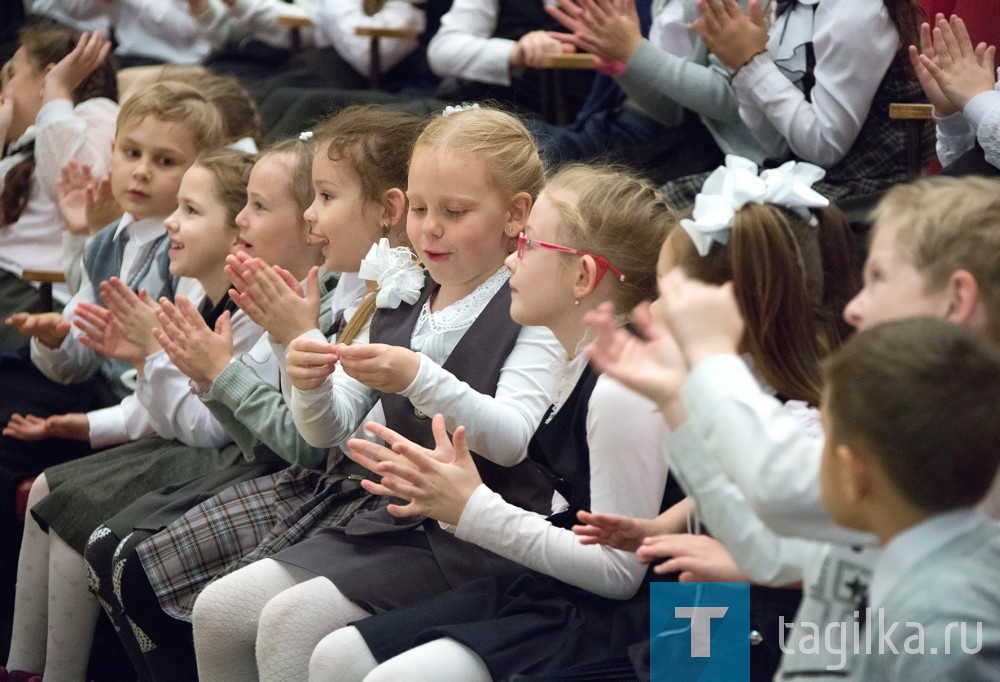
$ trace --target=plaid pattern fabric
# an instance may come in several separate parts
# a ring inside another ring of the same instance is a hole
[[[361,488],[358,478],[333,472],[321,472],[294,466],[275,474],[241,483],[204,502],[138,546],[136,550],[163,610],[172,617],[190,622],[193,605],[198,594],[212,581],[254,561],[269,557],[324,528],[336,526],[358,510],[377,506],[380,498],[369,494]]]
[[[906,64],[908,60],[900,53],[892,63],[875,94],[869,114],[851,148],[842,160],[829,169],[824,179],[813,185],[814,189],[833,201],[845,198],[877,195],[887,190],[893,185],[910,180],[906,150],[907,138],[904,122],[889,118],[889,105],[893,103],[925,103],[926,99],[918,82],[910,74]],[[692,205],[709,173],[702,173],[677,179],[664,185],[660,190],[666,201],[682,212]],[[921,157],[925,164],[934,158],[935,148],[933,123],[927,120],[922,128]]]

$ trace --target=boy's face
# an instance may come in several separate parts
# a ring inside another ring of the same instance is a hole
[[[164,121],[152,116],[147,116],[137,121],[129,122],[117,132],[113,145],[113,156],[111,170],[111,188],[113,196],[122,209],[137,219],[170,215],[177,207],[177,194],[183,175],[196,159],[197,151],[194,137],[185,123]]]
[[[864,287],[845,307],[844,320],[861,331],[882,322],[918,316],[944,317],[948,309],[947,291],[933,292],[928,290],[926,279],[915,267],[910,256],[897,241],[897,227],[890,222],[877,224],[864,270]]]

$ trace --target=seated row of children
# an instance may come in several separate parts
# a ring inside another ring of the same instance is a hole
[[[841,311],[857,290],[847,222],[813,186],[823,170],[794,162],[758,176],[756,163],[732,158],[702,184],[692,217],[681,222],[653,185],[616,170],[569,166],[547,179],[534,135],[514,117],[491,110],[461,110],[430,120],[382,109],[348,110],[258,156],[217,149],[231,137],[208,95],[189,85],[163,81],[138,91],[118,112],[107,190],[125,215],[90,239],[79,290],[61,314],[19,315],[10,320],[32,339],[29,358],[8,358],[0,369],[20,385],[5,410],[52,391],[66,404],[83,397],[58,386],[90,379],[104,409],[43,419],[19,407],[5,439],[72,435],[96,447],[127,443],[47,469],[32,488],[20,557],[14,633],[5,675],[83,679],[94,622],[103,607],[142,679],[334,679],[547,677],[575,666],[621,661],[629,646],[648,637],[648,559],[667,541],[675,570],[694,553],[688,536],[637,544],[638,537],[683,529],[692,504],[744,575],[759,583],[805,586],[800,622],[836,623],[858,604],[830,605],[840,586],[822,581],[840,561],[873,570],[873,604],[936,627],[940,614],[919,601],[928,584],[946,584],[950,565],[910,582],[910,595],[888,591],[917,559],[891,539],[912,528],[922,547],[955,539],[966,560],[948,622],[981,620],[987,628],[979,654],[935,660],[945,677],[996,664],[995,599],[982,570],[997,548],[995,525],[970,515],[930,517],[977,503],[996,469],[996,439],[985,411],[990,399],[962,401],[971,384],[950,367],[957,355],[977,358],[969,373],[996,373],[994,349],[949,327],[929,325],[861,335],[845,347],[843,368],[932,375],[927,390],[899,392],[930,401],[915,427],[904,416],[924,408],[901,401],[873,420],[877,397],[850,412],[838,402],[836,360],[825,393],[819,360],[842,344]],[[864,288],[844,311],[847,322],[862,329],[893,317],[928,315],[991,330],[997,187],[986,181],[921,182],[892,191],[879,210]],[[39,80],[61,106],[108,52],[99,37],[83,36]],[[815,407],[825,399],[835,420],[866,417],[890,431],[914,428],[912,449],[848,423],[845,447],[833,435],[828,460],[792,449],[822,447]],[[650,311],[636,304],[656,296],[658,277],[675,269],[714,286],[732,280],[732,293],[666,278],[667,296]],[[900,478],[925,451],[954,488]],[[890,677],[922,663],[903,657],[848,662],[857,679],[871,679],[867,666],[886,666]],[[784,659],[782,675],[830,663],[818,654]],[[863,532],[832,529],[815,480],[823,461],[822,487],[834,520]],[[705,395],[678,404],[681,388],[692,394],[704,360]],[[601,331],[594,353],[603,375],[588,366],[591,324]],[[97,221],[99,182],[82,197]],[[907,561],[880,582],[885,555]],[[632,319],[646,342],[614,331]],[[836,541],[828,546],[785,538],[795,535]],[[631,529],[625,542],[612,537],[616,524]]]

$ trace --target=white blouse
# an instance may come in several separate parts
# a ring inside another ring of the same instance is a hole
[[[504,267],[467,297],[437,312],[431,312],[426,304],[414,329],[410,347],[419,354],[420,363],[416,378],[398,394],[409,398],[414,407],[429,415],[444,413],[448,430],[453,431],[459,425],[466,425],[470,449],[499,464],[511,466],[525,459],[528,442],[550,401],[557,371],[565,355],[550,330],[537,327],[523,327],[500,372],[495,396],[480,394],[441,367],[468,329],[510,275]],[[319,387],[309,390],[292,389],[291,408],[296,425],[305,440],[314,447],[332,447],[347,439],[377,402],[377,392],[338,369]],[[318,329],[303,335],[318,341],[326,340]]]
[[[513,40],[493,36],[499,16],[499,4],[497,0],[455,0],[448,12],[443,15],[439,29],[428,45],[428,61],[433,72],[440,77],[450,76],[487,83],[510,85],[511,79],[509,57],[516,44]]]

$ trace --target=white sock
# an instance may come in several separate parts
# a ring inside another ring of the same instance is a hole
[[[18,562],[12,633],[7,669],[41,673],[45,664],[48,611],[49,536],[41,529],[30,512],[25,515],[24,529]],[[30,490],[27,505],[28,511],[49,493],[46,476],[43,474],[37,477]]]
[[[241,682],[257,679],[257,672],[254,648],[261,611],[270,600],[285,590],[315,577],[311,572],[270,559],[263,559],[208,585],[195,601],[192,617],[199,679],[203,682],[228,681]]]
[[[355,627],[349,626],[335,631],[323,638],[315,648],[309,661],[308,682],[362,682],[367,674],[373,671],[378,664],[360,633]]]
[[[260,616],[256,646],[257,662],[261,680],[268,682],[288,681],[295,682],[306,679],[313,651],[321,639],[333,631],[343,627],[349,622],[370,616],[371,614],[344,596],[332,582],[324,577],[317,577],[283,592],[268,602]]]
[[[44,677],[56,680],[77,680],[84,682],[95,628],[101,605],[89,590],[89,581],[84,558],[50,529],[50,540],[48,626],[47,650]]]
[[[464,682],[491,682],[492,678],[483,660],[469,648],[452,639],[442,638],[419,646],[384,662],[364,678],[364,682],[438,682],[444,680],[460,680]]]

